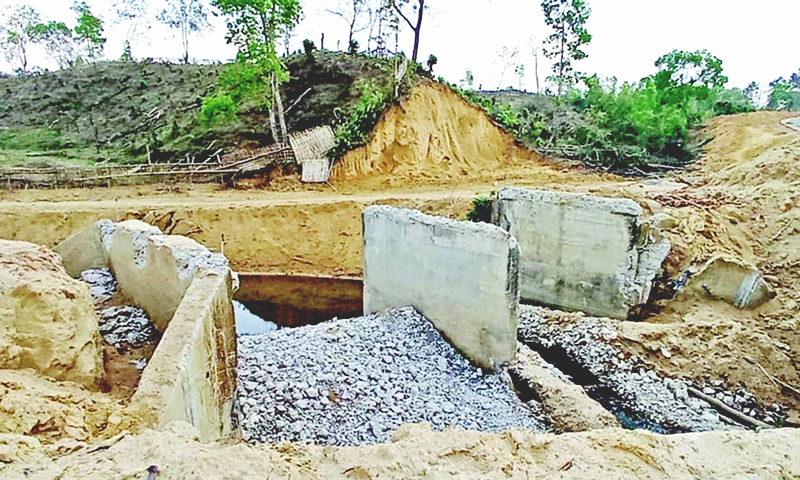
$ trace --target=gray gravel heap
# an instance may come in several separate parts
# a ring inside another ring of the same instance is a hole
[[[117,346],[128,345],[137,345],[158,338],[158,333],[145,311],[139,307],[131,306],[115,306],[99,310],[99,330],[108,344]]]
[[[308,441],[324,445],[354,445],[387,442],[397,428],[404,423],[429,422],[437,431],[447,427],[496,432],[512,428],[543,429],[542,418],[523,403],[499,375],[485,374],[466,360],[444,340],[427,319],[410,307],[369,316],[239,338],[239,395],[243,416],[242,426],[247,439],[256,442]]]
[[[117,291],[117,282],[111,271],[107,267],[102,269],[88,269],[82,272],[79,279],[89,284],[92,298],[95,305],[100,305],[112,298]]]
[[[626,359],[623,353],[609,343],[618,337],[616,330],[611,322],[598,318],[584,317],[574,324],[564,325],[555,324],[547,321],[548,313],[554,313],[542,308],[520,305],[518,339],[535,350],[539,347],[549,348],[557,346],[566,351],[567,355],[596,377],[600,385],[611,389],[617,398],[624,404],[625,410],[663,428],[667,433],[702,431],[733,428],[728,424],[722,422],[717,412],[705,402],[688,395],[688,384],[680,380],[660,378],[655,372]]]

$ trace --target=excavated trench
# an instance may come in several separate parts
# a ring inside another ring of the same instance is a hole
[[[414,314],[401,310],[362,318],[362,279],[264,274],[240,274],[240,291],[235,295],[237,332],[239,339],[239,396],[242,425],[246,438],[253,442],[307,441],[332,445],[353,445],[387,441],[398,424],[424,420],[440,427],[448,426],[495,431],[517,425],[541,430],[553,423],[543,412],[539,395],[516,376],[512,380],[490,375],[469,364],[433,329],[409,320]],[[736,427],[733,423],[720,420],[711,408],[685,396],[685,391],[640,366],[618,365],[602,356],[595,358],[580,357],[565,344],[565,336],[541,329],[535,340],[522,329],[519,339],[616,417],[624,429],[643,429],[664,434]],[[451,398],[475,393],[452,386],[453,377],[462,377],[474,387],[483,381],[514,395],[513,415],[524,421],[509,420],[502,426],[463,422],[470,406],[458,405]],[[409,397],[429,395],[435,385],[417,386],[418,377],[438,378],[438,383],[450,385],[450,392],[440,398],[433,396],[421,404],[408,403]],[[402,335],[417,336],[436,347],[420,357],[413,350],[425,351],[426,345],[397,339]],[[399,356],[402,362],[418,365],[409,372],[392,370]],[[598,370],[618,368],[629,376],[597,375]],[[407,330],[386,328],[387,323],[406,325]],[[413,412],[407,419],[399,413]],[[359,404],[358,398],[370,399]],[[354,338],[352,344],[341,343]]]

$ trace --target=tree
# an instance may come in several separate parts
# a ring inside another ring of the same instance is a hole
[[[753,81],[743,90],[743,94],[756,106],[759,107],[762,105],[761,96],[761,87],[757,82]]]
[[[468,68],[465,73],[465,77],[460,82],[460,88],[472,91],[474,82],[474,77],[472,71]]]
[[[241,90],[244,86],[248,91],[236,95],[239,102],[255,99],[269,106],[270,126],[275,142],[287,137],[287,132],[282,101],[279,90],[279,83],[288,80],[288,75],[276,52],[276,39],[299,21],[301,6],[299,0],[214,0],[213,4],[229,17],[227,41],[238,46],[237,67],[250,74],[250,85],[245,85],[245,81],[230,82],[228,90]],[[275,124],[275,108],[277,108],[282,134],[279,138]]]
[[[541,4],[544,12],[546,24],[555,31],[543,41],[546,46],[543,50],[544,57],[555,61],[553,65],[554,79],[558,86],[559,94],[563,93],[565,88],[573,84],[578,76],[575,72],[572,62],[586,58],[587,54],[581,49],[592,41],[592,37],[584,27],[591,13],[591,10],[585,0],[543,0]]]
[[[769,83],[771,88],[769,96],[768,108],[772,110],[800,110],[800,76],[794,75],[790,79],[786,80],[783,76]]]
[[[78,15],[77,20],[78,24],[74,29],[78,43],[82,45],[85,53],[88,59],[93,62],[99,60],[103,54],[104,45],[107,39],[103,37],[103,21],[92,13],[86,2],[78,2],[76,1],[71,9]]]
[[[504,44],[498,55],[495,63],[500,63],[502,67],[500,74],[497,88],[499,89],[503,88],[502,84],[505,73],[511,65],[515,63],[514,60],[519,53],[519,49],[517,47],[510,49]]]
[[[46,23],[40,23],[34,26],[32,30],[32,37],[34,42],[42,47],[47,54],[58,64],[59,68],[67,68],[73,66],[77,57],[77,52],[71,29],[63,22],[50,21]]]
[[[157,17],[159,22],[179,31],[183,50],[183,62],[189,64],[189,42],[191,34],[200,32],[210,27],[208,20],[208,8],[205,2],[198,0],[167,0],[167,7],[161,11]]]
[[[694,52],[674,50],[660,57],[655,63],[661,77],[660,83],[664,86],[669,82],[673,86],[702,86],[710,88],[715,87],[724,87],[728,80],[723,74],[722,60],[705,50],[699,50]]]
[[[525,75],[525,66],[522,64],[518,64],[515,68],[515,73],[519,78],[519,89],[521,92],[522,88],[522,81]]]
[[[149,13],[150,0],[113,0],[111,4],[111,10],[116,19],[116,23],[128,23],[125,40],[126,50],[127,55],[131,57],[131,47],[133,43],[138,37],[137,33],[142,29],[149,29],[151,25]]]
[[[420,36],[423,18],[423,14],[425,10],[425,0],[388,0],[397,13],[408,25],[414,33],[414,44],[412,58],[413,61],[417,62],[419,48]],[[411,10],[416,17],[416,23],[413,23],[403,11],[410,3],[411,7]]]
[[[427,62],[428,70],[430,74],[433,74],[433,67],[438,63],[438,59],[435,55],[431,54],[428,59]]]
[[[34,41],[34,27],[41,22],[39,15],[30,5],[17,5],[13,7],[7,7],[3,13],[3,19],[0,25],[0,47],[3,51],[6,59],[12,65],[19,65],[19,69],[24,75],[28,70],[28,48]]]
[[[340,18],[346,22],[349,26],[348,35],[348,40],[347,45],[351,45],[354,39],[354,34],[365,30],[370,26],[362,16],[369,13],[369,7],[366,0],[346,0],[344,1],[339,1],[335,6],[326,8],[325,11],[329,14]]]

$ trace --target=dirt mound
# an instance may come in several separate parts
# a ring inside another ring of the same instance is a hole
[[[70,456],[56,459],[41,458],[26,464],[13,463],[6,467],[5,478],[78,479],[146,478],[149,466],[157,466],[159,480],[199,478],[264,479],[266,470],[268,478],[325,479],[406,479],[410,478],[497,479],[517,478],[672,479],[745,478],[775,479],[800,477],[800,432],[788,429],[761,431],[723,431],[665,436],[638,430],[611,429],[559,435],[517,431],[496,434],[451,430],[433,433],[427,425],[402,426],[391,443],[364,447],[324,447],[294,444],[249,446],[243,443],[200,443],[190,425],[175,422],[161,432],[147,431],[135,436],[118,437],[99,447],[79,450]]]
[[[28,370],[0,370],[0,434],[17,434],[35,437],[38,442],[49,443],[64,439],[83,441],[106,438],[119,432],[126,421],[121,404],[110,396],[100,393],[90,392],[78,385],[70,382],[58,382],[45,379]]]
[[[98,386],[103,374],[101,343],[97,319],[87,285],[69,277],[62,266],[61,258],[51,250],[29,243],[0,240],[0,367],[14,369],[31,368],[41,374],[57,380],[70,380],[91,388]]]
[[[368,145],[351,151],[335,164],[332,173],[332,180],[341,181],[367,176],[391,177],[395,181],[442,179],[502,177],[509,167],[524,162],[538,163],[535,154],[515,145],[513,138],[496,126],[484,112],[470,105],[445,85],[434,83],[424,83],[414,88],[407,99],[387,112],[377,126]]]

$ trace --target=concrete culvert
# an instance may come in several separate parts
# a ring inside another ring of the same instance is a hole
[[[409,306],[379,314],[239,338],[239,398],[243,413],[242,426],[245,437],[254,442],[306,441],[324,445],[347,445],[370,444],[389,441],[399,426],[408,423],[429,422],[437,431],[447,427],[494,432],[515,428],[543,430],[547,421],[541,411],[532,409],[518,398],[505,374],[489,374],[471,364],[446,342],[427,319]]]

